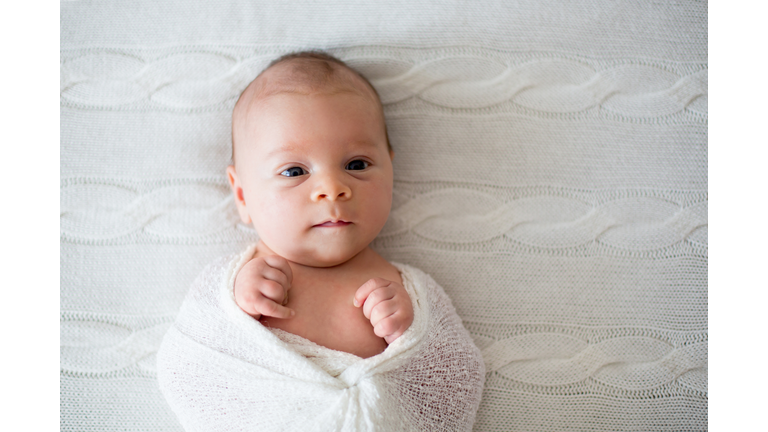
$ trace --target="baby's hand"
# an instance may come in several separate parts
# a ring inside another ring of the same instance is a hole
[[[357,308],[363,305],[364,316],[369,319],[377,336],[384,338],[387,344],[391,344],[406,331],[413,321],[413,309],[410,297],[402,285],[382,278],[373,278],[361,286],[355,293],[354,304]]]
[[[237,305],[245,312],[258,320],[263,315],[283,319],[289,318],[294,315],[294,311],[284,306],[287,302],[288,296],[292,281],[292,272],[287,260],[276,255],[254,258],[244,265],[236,277],[234,289],[234,294]]]

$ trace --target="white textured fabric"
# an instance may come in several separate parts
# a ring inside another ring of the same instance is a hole
[[[206,268],[193,285],[160,348],[157,363],[160,388],[186,431],[282,430],[291,431],[470,431],[474,422],[485,377],[485,368],[479,351],[462,325],[448,297],[433,279],[418,269],[395,263],[414,306],[414,319],[407,331],[380,354],[365,359],[346,353],[304,343],[299,347],[288,345],[238,307],[233,294],[235,278],[242,267],[253,255],[253,245],[240,254],[221,259]],[[320,355],[319,361],[308,359],[309,355]]]
[[[207,267],[197,279],[182,305],[176,320],[163,340],[158,356],[158,377],[161,390],[187,431],[226,431],[245,430],[326,432],[335,431],[471,431],[479,404],[485,372],[481,354],[464,328],[448,297],[432,278],[415,268],[395,263],[414,306],[414,321],[407,331],[380,354],[366,359],[309,343],[287,344],[237,306],[233,293],[235,279],[242,266],[250,260],[255,249],[252,245],[242,253],[218,261]]]
[[[300,336],[275,328],[268,327],[267,329],[292,349],[315,364],[321,369],[333,377],[338,377],[345,370],[357,362],[360,358],[352,354],[334,350],[316,344]]]
[[[195,277],[214,258],[238,252],[257,239],[257,233],[239,222],[224,173],[230,157],[230,115],[239,91],[273,58],[297,49],[324,48],[370,77],[383,99],[389,135],[396,154],[393,209],[386,227],[371,246],[387,259],[423,269],[443,287],[486,362],[486,382],[474,429],[478,431],[698,431],[707,429],[707,218],[707,2],[698,1],[652,2],[597,0],[558,2],[536,0],[418,1],[134,0],[80,0],[61,3],[61,431],[182,431],[181,426],[158,389],[155,354]]]

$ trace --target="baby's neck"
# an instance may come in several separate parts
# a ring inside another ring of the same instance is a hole
[[[363,251],[341,264],[330,267],[314,267],[300,264],[289,260],[293,278],[286,306],[295,311],[295,316],[289,319],[279,319],[262,316],[260,322],[266,326],[280,329],[307,339],[317,344],[336,350],[350,353],[365,358],[381,353],[387,345],[385,340],[375,335],[369,319],[364,316],[362,307],[354,307],[353,300],[356,292],[364,283],[373,278],[382,278],[402,285],[403,281],[398,269],[367,246]],[[275,253],[263,246],[258,245],[254,258]]]
[[[384,260],[380,255],[367,246],[363,250],[345,261],[336,265],[324,267],[313,266],[305,264],[299,261],[284,257],[290,263],[291,267],[294,271],[298,270],[305,274],[318,273],[324,274],[349,271],[349,269],[374,266]],[[263,241],[259,240],[253,258],[272,255],[276,255],[281,256],[266,245]]]

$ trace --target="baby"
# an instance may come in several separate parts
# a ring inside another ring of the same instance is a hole
[[[240,308],[266,326],[281,329],[326,347],[367,358],[380,353],[409,327],[413,319],[413,308],[397,269],[368,246],[383,227],[389,215],[392,199],[394,153],[389,144],[381,104],[374,88],[362,77],[334,58],[316,53],[286,56],[274,62],[245,89],[234,108],[232,125],[234,165],[228,167],[227,172],[239,214],[244,223],[253,225],[260,237],[253,259],[240,270],[235,283],[235,299]]]
[[[157,354],[158,379],[161,391],[186,431],[264,430],[269,431],[471,431],[479,404],[485,373],[482,358],[444,291],[429,275],[406,264],[390,263],[369,247],[388,219],[392,201],[394,153],[389,145],[381,102],[372,85],[341,61],[321,53],[297,53],[276,60],[244,90],[233,111],[233,163],[226,169],[241,220],[255,227],[260,240],[241,253],[214,261],[195,280]]]

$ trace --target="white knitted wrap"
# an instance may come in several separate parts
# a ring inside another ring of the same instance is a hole
[[[393,208],[388,223],[371,246],[389,261],[408,264],[429,274],[445,291],[486,361],[486,381],[473,429],[477,431],[678,431],[707,429],[708,252],[707,1],[691,0],[668,2],[597,0],[558,2],[535,0],[418,1],[136,0],[82,0],[61,2],[61,431],[182,431],[181,425],[158,388],[155,355],[195,277],[217,257],[239,252],[258,238],[252,228],[240,224],[224,174],[230,157],[230,113],[240,90],[273,59],[289,51],[315,48],[327,50],[367,75],[381,95],[395,156]]]
[[[161,390],[186,431],[232,431],[236,430],[293,431],[470,431],[478,408],[485,374],[482,358],[445,293],[431,277],[410,266],[396,264],[414,306],[414,323],[381,354],[365,359],[317,346],[326,363],[341,373],[334,376],[281,340],[237,307],[232,293],[236,274],[253,254],[252,247],[241,254],[218,261],[207,267],[197,279],[182,305],[176,320],[165,337],[158,355],[158,376]]]

